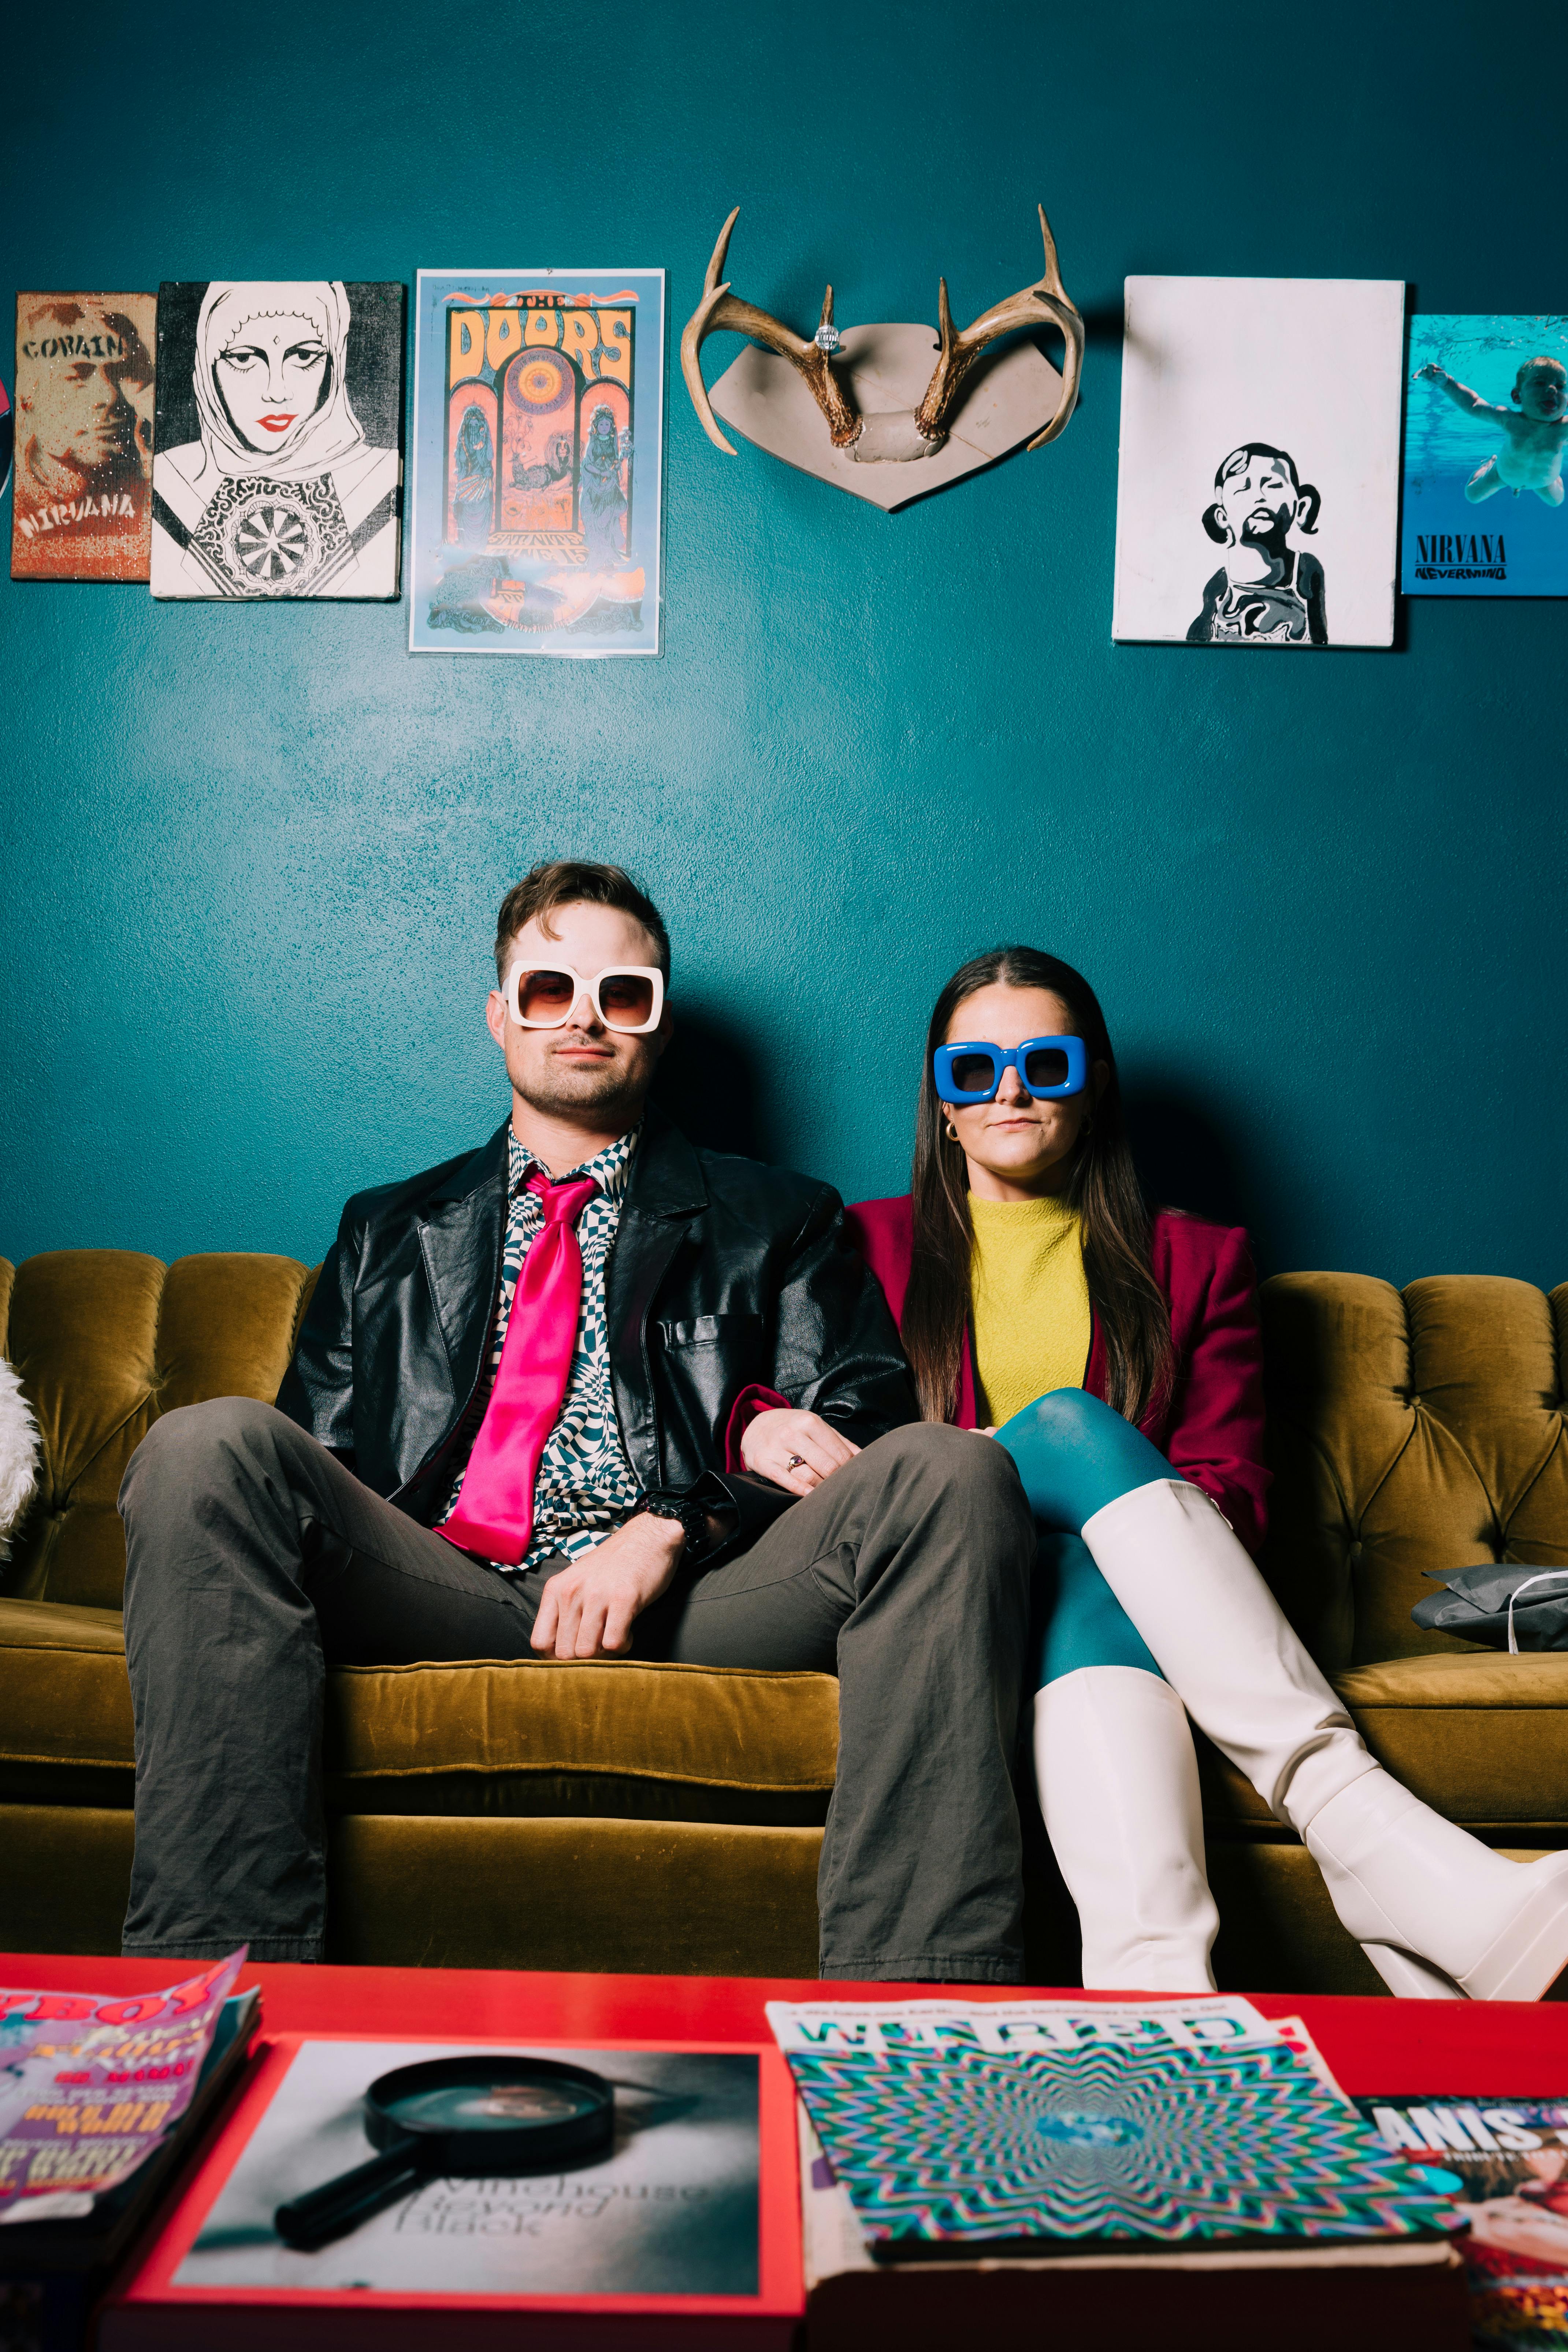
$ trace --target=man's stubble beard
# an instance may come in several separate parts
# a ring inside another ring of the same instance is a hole
[[[589,1112],[620,1117],[624,1132],[640,1115],[652,1075],[651,1070],[630,1070],[613,1064],[595,1069],[569,1069],[549,1062],[538,1075],[531,1075],[526,1081],[512,1080],[514,1090],[530,1108],[545,1116],[571,1116]]]

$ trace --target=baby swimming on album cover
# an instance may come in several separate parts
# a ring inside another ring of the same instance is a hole
[[[1417,316],[1412,320],[1405,407],[1401,586],[1406,595],[1568,595],[1568,511],[1564,510],[1563,462],[1568,450],[1568,316],[1544,315]]]

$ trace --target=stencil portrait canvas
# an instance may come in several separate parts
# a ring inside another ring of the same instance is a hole
[[[1563,470],[1568,453],[1568,317],[1558,315],[1417,315],[1411,321],[1406,384],[1401,576],[1403,593],[1418,595],[1558,596],[1568,594],[1568,517]]]
[[[12,573],[15,578],[144,582],[148,577],[153,446],[156,299],[149,293],[23,292],[16,299],[16,474],[12,531]]]
[[[1113,637],[1273,647],[1391,645],[1396,570],[1404,300],[1402,281],[1139,277],[1126,280]]]
[[[163,598],[394,598],[398,592],[405,289],[400,284],[328,281],[183,281],[164,283],[158,299],[158,374],[151,566],[152,593]]]
[[[411,651],[587,656],[659,652],[664,299],[663,270],[542,268],[525,271],[419,271],[416,294],[410,623]]]

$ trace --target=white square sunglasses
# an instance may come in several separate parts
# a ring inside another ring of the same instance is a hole
[[[509,969],[500,992],[514,1020],[521,1026],[541,1030],[564,1027],[581,997],[588,996],[603,1026],[626,1034],[646,1034],[657,1028],[663,1008],[664,976],[657,967],[610,966],[589,977],[568,966],[536,967],[521,961]]]

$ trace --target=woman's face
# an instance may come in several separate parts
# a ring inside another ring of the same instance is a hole
[[[1029,1095],[1015,1067],[1007,1068],[994,1101],[967,1107],[940,1105],[943,1117],[952,1122],[967,1159],[970,1190],[986,1198],[1004,1200],[1031,1197],[1055,1190],[1063,1180],[1092,1105],[1110,1076],[1105,1062],[1097,1061],[1090,1069],[1089,1086],[1081,1095],[1057,1100],[1037,1100]],[[998,982],[977,992],[958,1007],[942,1042],[990,1042],[1007,1049],[1035,1037],[1077,1034],[1066,1003],[1052,991],[1016,988]]]
[[[281,315],[248,320],[226,340],[214,368],[217,387],[240,438],[254,451],[281,456],[296,441],[326,395],[329,353],[315,322],[300,315]]]

